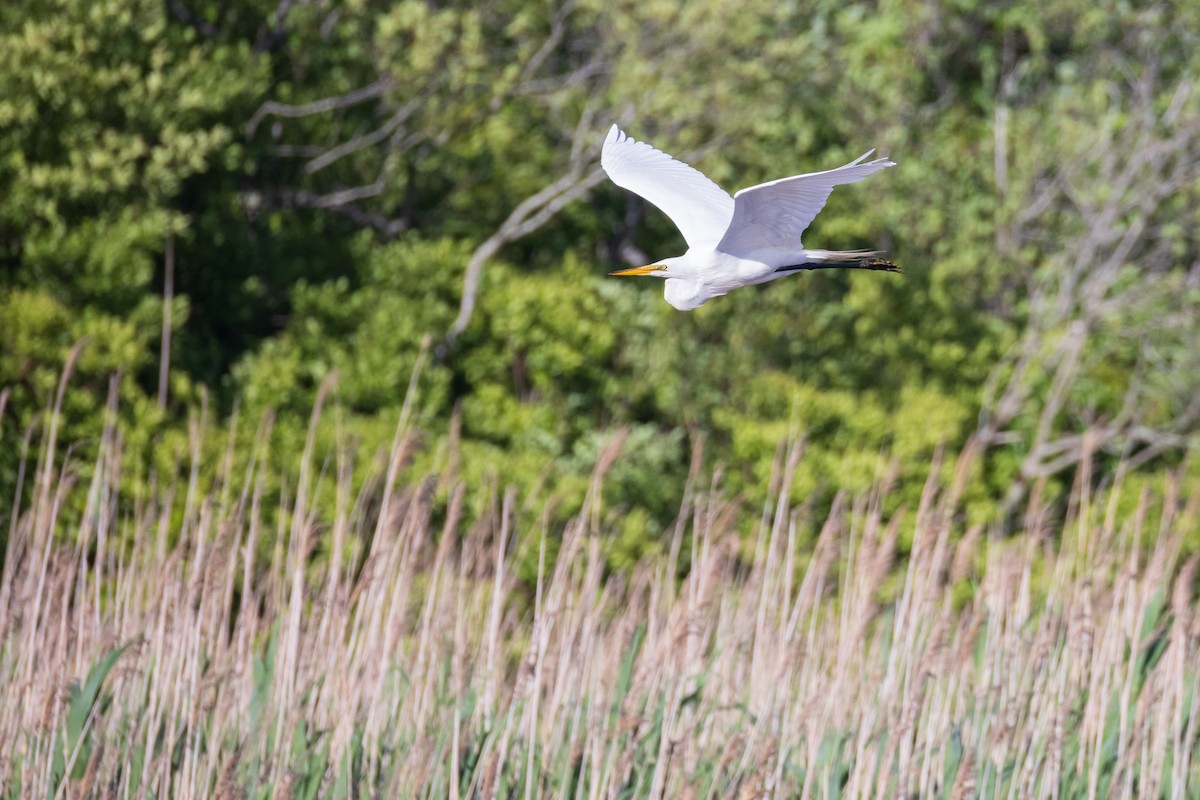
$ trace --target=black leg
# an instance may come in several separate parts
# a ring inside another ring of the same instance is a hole
[[[795,265],[788,265],[777,268],[775,272],[785,272],[805,270],[830,269],[860,269],[901,273],[902,269],[892,261],[876,258],[865,258],[856,262],[811,262]]]

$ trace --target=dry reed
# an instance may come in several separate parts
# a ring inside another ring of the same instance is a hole
[[[452,472],[417,481],[402,478],[413,442],[402,425],[380,474],[352,492],[355,453],[343,444],[323,462],[312,440],[275,514],[266,514],[265,428],[245,454],[230,446],[213,486],[201,486],[199,423],[183,481],[130,501],[119,492],[124,465],[120,432],[110,424],[85,483],[76,464],[58,463],[51,429],[32,468],[31,502],[12,516],[0,586],[0,783],[6,796],[79,797],[853,797],[1195,797],[1198,775],[1196,559],[1182,561],[1184,531],[1195,524],[1195,493],[1144,499],[1133,519],[1116,520],[1104,493],[1077,491],[1059,536],[1046,536],[1050,512],[1033,501],[1028,532],[1003,540],[955,522],[970,449],[948,487],[931,478],[915,514],[885,518],[887,480],[867,498],[837,500],[813,546],[801,551],[800,513],[786,491],[801,448],[782,448],[774,495],[754,536],[754,561],[745,564],[730,502],[694,468],[669,556],[613,576],[603,566],[600,488],[620,442],[601,456],[585,506],[563,528],[517,531],[516,493],[493,498],[491,512],[467,522],[463,502],[488,488],[460,486]],[[517,536],[542,542],[535,586],[519,585],[512,564]],[[912,552],[895,559],[899,526],[912,526]],[[71,524],[61,510],[81,496],[83,511]],[[683,556],[690,566],[682,583],[674,576]]]

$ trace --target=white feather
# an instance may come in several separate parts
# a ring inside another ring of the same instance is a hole
[[[876,253],[865,251],[804,250],[800,237],[826,203],[835,186],[859,181],[894,164],[885,157],[865,162],[872,151],[838,169],[780,179],[741,190],[733,198],[697,170],[646,144],[634,140],[613,125],[603,143],[601,164],[614,183],[643,197],[671,217],[690,247],[683,256],[660,259],[648,266],[612,273],[618,275],[647,275],[665,279],[664,297],[671,306],[681,310],[693,310],[711,299],[740,287],[768,282],[792,273],[809,263],[898,271],[894,263],[883,261],[863,263]]]
[[[710,248],[715,246],[727,229],[734,214],[734,201],[732,197],[700,172],[645,143],[633,140],[613,124],[603,144],[601,165],[614,183],[641,196],[664,212],[682,233],[690,248]]]
[[[715,247],[720,251],[743,258],[770,259],[803,253],[802,234],[825,205],[835,186],[859,181],[894,164],[885,157],[862,163],[874,151],[869,151],[854,162],[832,170],[789,177],[742,189],[734,195],[735,205],[733,217],[725,234]]]
[[[713,297],[724,295],[725,291],[716,291],[706,284],[690,280],[669,278],[665,280],[664,297],[667,303],[678,310],[689,311],[698,308]]]

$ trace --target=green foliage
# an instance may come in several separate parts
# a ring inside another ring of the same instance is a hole
[[[98,739],[89,731],[95,714],[102,714],[105,697],[100,694],[103,684],[129,645],[124,645],[105,654],[90,670],[82,686],[76,683],[71,684],[65,728],[61,737],[54,748],[50,785],[57,792],[62,781],[67,780],[77,781],[84,776]]]
[[[0,173],[10,189],[0,206],[0,230],[5,231],[7,258],[17,258],[22,268],[13,276],[24,286],[45,286],[77,307],[96,307],[112,313],[126,312],[148,289],[167,232],[182,230],[187,222],[177,204],[185,180],[210,166],[239,157],[231,119],[221,119],[255,73],[246,48],[210,48],[192,45],[187,33],[168,23],[162,4],[151,2],[8,3],[0,18],[0,121],[0,147],[6,155]]]

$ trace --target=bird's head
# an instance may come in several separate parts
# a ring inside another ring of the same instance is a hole
[[[687,277],[687,265],[682,257],[664,259],[656,263],[617,271],[609,274],[613,276],[647,276],[664,278],[677,277]]]

